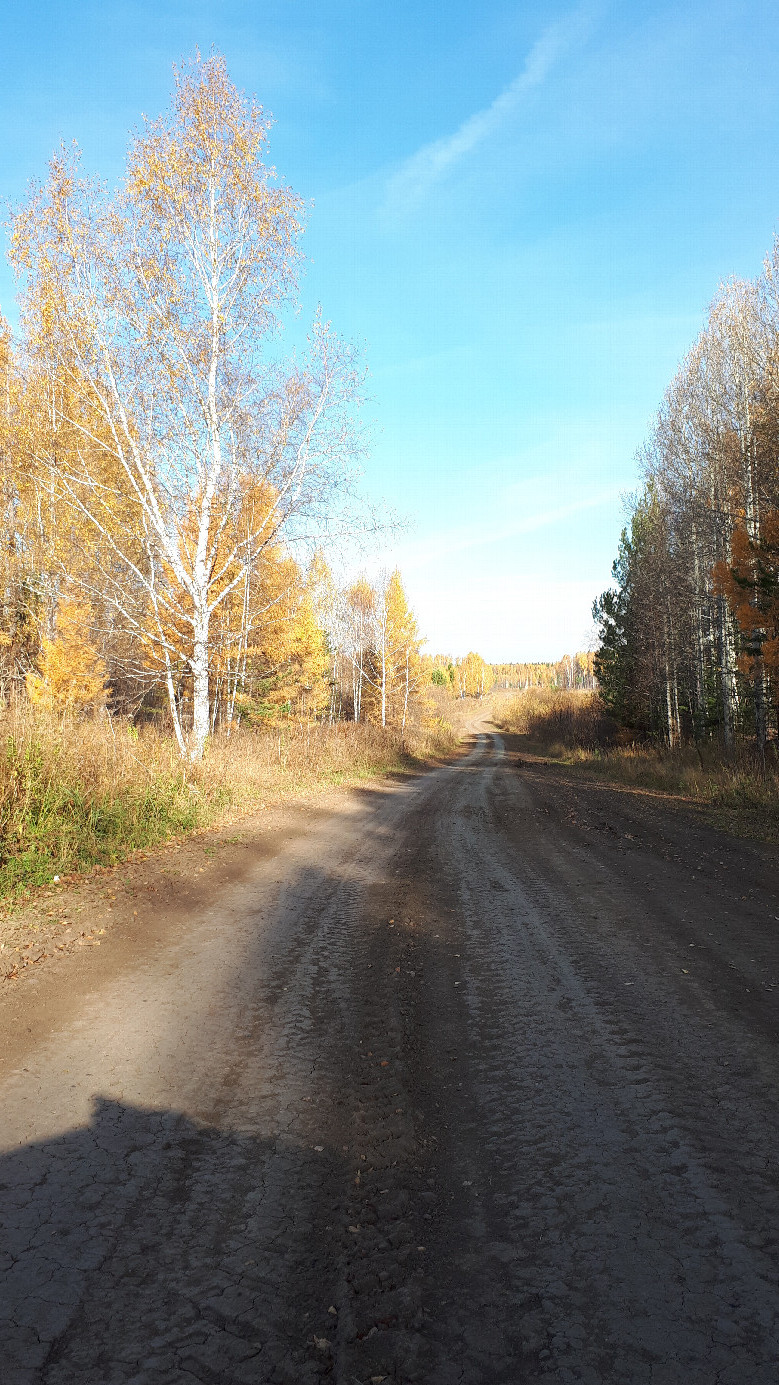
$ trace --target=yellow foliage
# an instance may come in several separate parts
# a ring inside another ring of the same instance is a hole
[[[53,711],[82,710],[104,704],[106,669],[90,639],[91,610],[87,604],[73,600],[63,600],[58,611],[56,639],[43,639],[39,662],[41,671],[28,673],[26,679],[28,695],[34,705]]]
[[[415,693],[421,676],[420,641],[416,620],[409,606],[399,571],[395,570],[375,593],[363,579],[350,590],[349,597],[354,607],[358,600],[373,617],[372,646],[368,658],[368,680],[361,699],[366,719],[384,725],[406,727],[410,699]]]
[[[457,660],[454,666],[455,670],[455,689],[458,696],[479,697],[489,690],[492,683],[492,675],[490,667],[480,655],[472,651],[464,658]]]
[[[300,703],[300,711],[309,716],[318,715],[328,703],[330,690],[327,678],[329,667],[329,657],[325,635],[316,618],[310,593],[306,592],[300,604],[292,625],[290,659],[295,699]]]
[[[744,639],[744,649],[736,661],[741,672],[751,679],[761,679],[767,673],[774,683],[779,682],[779,509],[770,509],[762,515],[760,538],[751,537],[745,525],[734,528],[731,543],[732,555],[730,563],[720,561],[713,569],[715,591],[725,596]]]

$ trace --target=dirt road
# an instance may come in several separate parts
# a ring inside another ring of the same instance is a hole
[[[176,916],[161,911],[126,936],[117,928],[98,954],[69,956],[5,992],[1,1173],[2,1385],[129,1385],[424,1382],[428,1385],[582,1382],[593,1385],[775,1385],[779,1375],[779,1061],[779,877],[768,849],[740,843],[649,796],[578,784],[551,766],[518,764],[516,751],[485,730],[462,760],[414,780],[349,795],[338,810],[300,820],[228,885]]]

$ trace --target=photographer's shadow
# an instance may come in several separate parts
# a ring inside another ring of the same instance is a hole
[[[252,1382],[319,1379],[325,1363],[313,1339],[334,1326],[326,1311],[336,1291],[337,1254],[316,1249],[329,1244],[317,1222],[332,1203],[327,1184],[342,1185],[345,1173],[340,1155],[198,1124],[177,1112],[141,1109],[98,1097],[89,1126],[7,1154],[0,1159],[2,1309],[0,1313],[4,1385],[117,1385],[121,1382],[241,1381]]]

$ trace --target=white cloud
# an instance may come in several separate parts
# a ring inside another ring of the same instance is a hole
[[[530,50],[523,69],[507,88],[496,97],[488,107],[471,115],[453,133],[425,145],[407,159],[389,179],[386,188],[385,209],[391,213],[402,211],[421,199],[428,191],[453,165],[480,145],[515,111],[524,95],[541,85],[561,54],[580,37],[588,17],[586,10],[580,9],[564,19],[548,27]]]

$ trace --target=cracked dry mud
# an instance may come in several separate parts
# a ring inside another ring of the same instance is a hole
[[[66,957],[14,988],[3,1032],[0,1274],[3,1278],[0,1376],[4,1385],[126,1385],[413,1382],[506,1385],[510,1382],[649,1382],[653,1385],[772,1385],[779,1379],[777,1136],[777,872],[769,851],[738,842],[650,797],[574,782],[547,765],[524,765],[487,731],[460,761],[409,781],[354,793],[258,852],[222,891],[189,903],[185,924],[163,912],[123,942],[117,929],[97,955]]]

